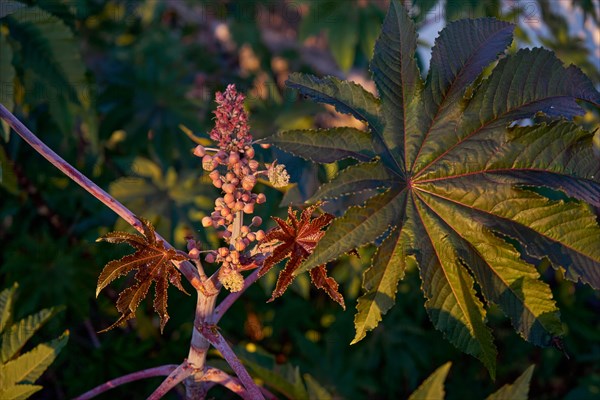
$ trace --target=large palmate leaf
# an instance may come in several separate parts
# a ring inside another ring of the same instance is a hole
[[[319,267],[355,247],[384,238],[364,276],[364,295],[358,300],[355,343],[376,327],[383,314],[394,305],[397,282],[403,277],[407,264],[418,264],[428,313],[434,325],[458,348],[479,358],[494,376],[496,348],[486,322],[486,303],[496,303],[510,319],[517,333],[538,346],[547,346],[563,333],[551,292],[530,261],[547,257],[555,268],[564,270],[566,278],[600,288],[600,230],[590,205],[600,207],[600,161],[592,150],[593,135],[568,120],[583,113],[578,100],[600,106],[600,95],[587,77],[575,66],[564,67],[552,52],[539,48],[504,54],[512,42],[513,24],[489,18],[457,21],[446,26],[434,44],[428,78],[423,82],[415,60],[416,30],[401,2],[393,0],[375,48],[371,68],[380,98],[368,95],[360,87],[330,78],[318,78],[292,74],[288,84],[305,96],[330,105],[368,124],[369,132],[340,128],[328,130],[279,132],[270,141],[282,149],[316,162],[331,162],[350,157],[357,161],[319,189],[312,199],[334,198],[370,189],[374,195],[361,206],[349,208],[343,216],[333,221],[313,252],[293,274]],[[543,114],[545,123],[529,126],[520,122]],[[552,190],[556,195],[542,195]]]
[[[155,286],[155,296],[153,305],[160,318],[161,333],[169,317],[167,310],[167,289],[170,282],[182,292],[187,293],[181,284],[181,276],[172,261],[183,261],[188,259],[171,248],[165,248],[164,242],[156,238],[154,228],[149,221],[141,219],[144,229],[144,236],[122,232],[110,232],[96,240],[112,243],[126,243],[136,249],[135,253],[127,255],[120,259],[111,261],[104,267],[98,279],[96,295],[114,280],[135,270],[135,283],[122,291],[117,301],[117,308],[121,315],[115,323],[102,331],[109,330],[134,317],[138,306],[146,296],[153,282]]]

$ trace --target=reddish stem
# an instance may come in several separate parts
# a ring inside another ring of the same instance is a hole
[[[244,399],[252,399],[248,394],[244,388],[241,382],[236,378],[231,376],[223,371],[212,367],[208,367],[203,377],[204,381],[222,385],[233,392],[237,394]],[[277,400],[276,396],[268,390],[262,387],[259,388],[267,400]]]
[[[17,134],[52,164],[71,179],[95,197],[140,232],[144,232],[142,225],[137,216],[109,194],[94,183],[62,158],[46,145],[0,103],[0,118],[6,121]],[[202,286],[197,269],[189,261],[175,263],[181,271],[196,289],[200,289]],[[174,248],[168,242],[157,233],[157,238],[165,243],[165,247],[170,248]]]
[[[148,400],[157,400],[161,398],[173,388],[195,372],[194,368],[185,360],[185,361],[169,374],[169,375],[161,384],[148,398]]]
[[[246,389],[247,392],[251,399],[260,399],[265,400],[259,388],[248,373],[239,359],[235,354],[229,345],[223,337],[218,331],[215,325],[203,324],[197,327],[205,338],[218,350],[236,374]]]
[[[165,365],[131,373],[106,382],[87,392],[74,399],[75,400],[87,400],[116,387],[124,384],[143,379],[160,376],[169,376],[178,366],[176,365]]]

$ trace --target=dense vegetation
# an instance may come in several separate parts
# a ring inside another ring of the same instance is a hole
[[[283,143],[287,132],[347,125],[362,129],[363,125],[344,115],[298,99],[296,92],[285,88],[290,71],[349,78],[371,86],[368,68],[389,2],[356,1],[355,8],[331,1],[279,2],[152,2],[40,1],[35,3],[5,2],[0,15],[1,101],[39,137],[137,214],[148,219],[167,240],[183,250],[187,235],[194,235],[205,248],[218,248],[216,231],[202,229],[201,219],[210,213],[218,191],[204,178],[187,131],[206,139],[213,126],[213,94],[233,82],[246,95],[253,136]],[[536,366],[531,379],[531,397],[585,399],[600,388],[600,296],[587,285],[570,282],[556,267],[558,260],[524,252],[521,257],[534,264],[530,276],[542,276],[544,296],[552,294],[563,323],[557,327],[552,306],[548,324],[517,331],[550,348],[538,348],[522,339],[502,312],[502,302],[487,309],[487,327],[478,331],[484,336],[494,334],[498,355],[495,383],[477,360],[455,349],[431,323],[425,308],[418,269],[409,266],[383,321],[359,343],[349,346],[356,334],[353,320],[364,274],[379,246],[387,248],[400,231],[359,249],[360,257],[344,256],[327,267],[345,299],[346,312],[323,291],[311,289],[309,274],[299,275],[285,295],[267,304],[278,278],[275,268],[246,293],[219,325],[251,372],[260,379],[276,381],[268,369],[288,378],[296,375],[302,387],[322,388],[344,398],[404,398],[443,363],[453,362],[446,383],[447,398],[482,398]],[[58,358],[38,383],[45,386],[37,398],[71,398],[106,380],[134,371],[179,360],[186,356],[192,330],[193,301],[178,291],[169,290],[169,321],[161,336],[162,322],[152,311],[152,301],[143,302],[125,328],[97,334],[119,318],[114,306],[119,291],[132,283],[122,278],[94,298],[96,282],[104,265],[126,254],[126,249],[94,242],[110,230],[128,230],[126,224],[39,157],[4,125],[0,151],[2,174],[0,193],[0,287],[7,288],[19,282],[18,297],[14,304],[15,322],[46,307],[64,306],[33,339],[34,344],[50,342],[68,329],[71,337]],[[563,63],[576,63],[598,88],[600,74],[582,40],[569,31],[569,23],[546,1],[534,2],[535,9],[503,8],[503,2],[448,1],[444,8],[434,2],[414,0],[412,16],[417,28],[425,28],[442,13],[448,18],[490,16],[516,23],[515,41],[506,54],[533,41],[554,50]],[[336,176],[361,181],[352,175],[337,172],[353,163],[330,153],[321,166],[278,150],[257,148],[256,160],[285,163],[295,185],[282,191],[263,182],[258,184],[273,206],[255,210],[267,222],[272,215],[286,219],[288,205],[330,197],[325,210],[339,217],[348,207],[371,198],[373,191],[346,198],[332,184],[316,189]],[[569,133],[570,144],[593,139],[574,126],[544,120],[546,116],[520,115],[545,123],[556,138]],[[372,182],[357,189],[382,188],[391,179],[369,155],[362,159]],[[530,203],[543,196],[574,210],[577,204],[561,192],[542,189],[522,192]],[[130,398],[143,398],[161,381],[155,378],[121,388]],[[600,120],[598,108],[581,103],[587,112],[575,118],[577,126],[594,130]],[[573,5],[589,24],[598,27],[599,14],[592,2],[574,1]],[[312,262],[315,266],[382,234],[388,225],[371,235]],[[549,27],[542,37],[532,35],[521,23],[535,16]],[[411,68],[425,72],[427,42],[408,43],[422,49]],[[290,87],[300,88],[326,84],[292,74]],[[589,188],[569,187],[567,195],[593,203]],[[598,216],[598,203],[593,211],[573,211],[594,226]],[[514,134],[526,142],[538,136],[534,128],[521,128]],[[516,265],[525,265],[513,250],[519,244],[501,246]],[[485,350],[476,353],[488,365],[492,353],[488,337]],[[440,105],[435,91],[422,102],[431,109]],[[511,43],[507,36],[493,53],[482,68]],[[571,117],[576,113],[570,103],[554,114]],[[598,287],[593,274],[579,271],[583,281]],[[564,90],[582,86],[575,76],[564,83]],[[453,235],[446,225],[432,222],[428,226]],[[382,164],[402,156],[392,151],[392,157],[380,156]],[[550,169],[566,168],[566,155]],[[292,397],[298,388],[280,383]],[[521,51],[533,60],[541,51]],[[507,162],[500,155],[488,165]],[[563,340],[549,343],[563,329]],[[485,102],[481,97],[474,91],[473,102]],[[377,323],[363,323],[365,333]],[[497,22],[498,32],[509,24]],[[494,235],[488,240],[504,244]],[[448,367],[437,370],[445,377]],[[368,125],[377,127],[377,117]],[[385,84],[377,81],[380,93]]]

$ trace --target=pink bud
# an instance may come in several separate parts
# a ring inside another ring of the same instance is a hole
[[[258,226],[262,224],[262,218],[258,216],[256,216],[252,218],[252,225],[254,226]]]
[[[216,257],[214,253],[211,252],[206,255],[205,260],[208,263],[214,263],[216,261]]]
[[[254,211],[254,204],[250,203],[246,203],[243,208],[243,212],[248,214],[252,214]]]
[[[200,145],[198,145],[194,150],[193,154],[196,156],[200,157],[204,157],[206,155],[206,151],[204,147]]]
[[[199,259],[199,255],[200,253],[199,249],[195,248],[192,248],[194,249],[190,250],[188,254],[189,254],[190,258],[195,259]]]
[[[207,216],[203,218],[202,218],[201,222],[203,227],[207,227],[212,226],[213,223],[213,219],[211,217]]]
[[[265,203],[266,201],[266,197],[263,193],[259,193],[256,199],[256,202],[259,204]]]
[[[256,239],[260,241],[261,240],[263,240],[265,236],[265,232],[263,230],[259,230],[257,231],[256,232]]]

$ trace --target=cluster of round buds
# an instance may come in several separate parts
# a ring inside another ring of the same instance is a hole
[[[218,149],[206,148],[200,145],[194,150],[194,154],[202,159],[202,168],[208,172],[213,185],[221,191],[221,196],[216,199],[213,212],[202,219],[202,226],[221,230],[221,235],[228,245],[207,253],[205,261],[209,263],[219,263],[221,267],[218,276],[223,286],[232,291],[240,291],[243,286],[243,278],[239,271],[243,268],[240,262],[241,255],[254,243],[262,240],[265,235],[263,230],[257,229],[262,223],[261,217],[255,216],[249,225],[243,225],[244,214],[253,214],[255,205],[266,202],[265,194],[253,192],[259,174],[272,175],[269,170],[259,171],[259,162],[254,160],[255,152],[252,146],[247,121],[247,116],[242,106],[243,95],[236,93],[234,85],[229,85],[224,93],[217,93],[216,125],[210,135],[218,144]],[[278,166],[278,176],[282,176],[282,166]]]

